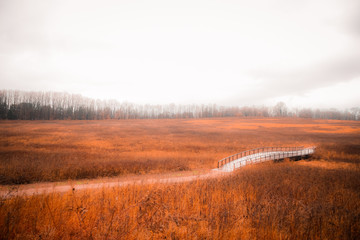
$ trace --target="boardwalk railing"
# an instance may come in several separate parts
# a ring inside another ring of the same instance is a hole
[[[291,158],[298,157],[307,156],[314,153],[316,147],[309,147],[305,148],[303,146],[299,147],[266,147],[253,149],[241,152],[230,156],[225,158],[218,161],[218,168],[228,169],[232,171],[234,168],[238,168],[245,165],[266,161],[273,160],[278,160],[286,158]]]

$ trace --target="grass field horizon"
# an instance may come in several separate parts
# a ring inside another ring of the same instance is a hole
[[[216,119],[166,119],[83,121],[0,121],[0,128],[0,157],[0,184],[20,184],[47,181],[59,181],[79,179],[120,176],[130,174],[153,174],[180,171],[187,171],[216,168],[218,160],[233,154],[246,150],[265,146],[317,146],[319,151],[336,147],[343,152],[347,146],[360,146],[360,123],[355,121],[323,120],[283,118],[218,118]]]
[[[1,185],[38,184],[59,181],[68,182],[84,179],[95,181],[100,178],[137,176],[144,177],[183,172],[207,171],[215,167],[219,159],[241,151],[264,146],[317,146],[316,152],[309,160],[270,162],[246,166],[226,176],[189,182],[136,184],[61,192],[51,191],[44,194],[26,196],[0,197],[0,239],[360,239],[360,123],[355,121],[320,120],[284,118],[265,119],[247,118],[220,118],[214,119],[121,120],[97,121],[0,121],[0,167]]]
[[[14,239],[19,240],[101,240],[134,239],[269,240],[360,240],[360,21],[360,1],[352,0],[316,1],[164,1],[160,0],[150,1],[50,1],[2,0],[0,7],[0,240]],[[299,151],[279,151],[286,147],[298,147]],[[249,151],[269,147],[272,152]]]

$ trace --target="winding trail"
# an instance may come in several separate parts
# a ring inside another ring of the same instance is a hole
[[[0,186],[0,198],[9,198],[17,196],[27,196],[52,193],[62,193],[74,190],[97,189],[101,188],[118,187],[130,185],[152,184],[159,183],[163,184],[172,183],[179,183],[214,178],[226,175],[236,169],[250,164],[254,164],[267,161],[278,160],[290,157],[308,156],[314,153],[315,147],[289,151],[273,151],[274,148],[264,148],[245,151],[251,154],[235,154],[219,161],[219,162],[224,163],[218,168],[205,171],[206,170],[187,172],[179,172],[160,174],[140,175],[136,175],[114,178],[107,178],[88,180],[76,180],[65,182],[42,183],[23,185]],[[272,149],[271,151],[264,151],[264,149]]]
[[[227,172],[231,172],[238,168],[240,168],[250,164],[254,164],[267,161],[272,161],[279,160],[287,158],[299,158],[306,157],[312,155],[315,151],[316,147],[306,147],[308,148],[300,147],[295,148],[289,147],[267,147],[265,148],[261,148],[249,150],[230,156],[219,161],[221,163],[221,167],[219,163],[219,170]]]
[[[158,183],[162,184],[187,182],[218,177],[229,174],[226,172],[219,171],[216,169],[208,171],[201,171],[200,173],[196,171],[190,172],[178,172],[163,174],[158,174],[131,176],[116,178],[107,178],[87,180],[76,180],[65,182],[53,182],[39,183],[24,185],[10,185],[0,186],[0,197],[5,198],[9,198],[17,196],[27,196],[54,193],[62,193],[74,190],[97,189],[113,187],[120,187],[130,185],[155,184]]]

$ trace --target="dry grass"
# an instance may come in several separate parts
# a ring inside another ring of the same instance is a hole
[[[267,163],[246,167],[227,177],[180,184],[131,186],[98,190],[72,191],[65,194],[56,194],[28,197],[18,197],[2,200],[0,210],[0,238],[5,239],[360,239],[360,169],[326,169],[299,165],[290,161],[282,163]]]
[[[325,151],[332,155],[331,147],[340,145],[355,146],[360,146],[360,123],[351,121],[288,119],[248,119],[231,118],[227,119],[201,119],[147,120],[93,121],[0,121],[0,184],[19,184],[46,181],[58,181],[62,180],[117,176],[131,174],[143,174],[190,170],[215,168],[218,160],[229,155],[245,150],[262,146],[274,146],[313,145],[324,146]]]
[[[245,167],[226,177],[179,184],[162,184],[132,185],[94,190],[71,191],[64,194],[56,193],[27,197],[15,197],[8,199],[0,199],[0,239],[360,239],[360,148],[359,123],[354,122],[277,119],[216,119],[212,120],[152,120],[85,122],[1,122],[1,135],[7,137],[1,139],[1,173],[3,183],[24,176],[31,182],[46,179],[55,180],[75,169],[79,172],[94,168],[93,175],[85,173],[84,177],[101,176],[110,167],[124,173],[135,171],[139,173],[173,171],[180,166],[186,169],[214,167],[219,158],[245,149],[266,145],[319,145],[316,155],[309,161],[273,163],[269,162]],[[24,161],[27,167],[21,167]]]

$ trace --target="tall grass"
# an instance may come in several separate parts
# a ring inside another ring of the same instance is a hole
[[[152,120],[88,122],[80,121],[29,122],[0,122],[0,169],[1,183],[23,183],[46,180],[50,181],[133,173],[144,174],[152,172],[161,172],[214,167],[218,159],[243,150],[260,146],[283,145],[318,145],[317,151],[310,162],[301,161],[297,162],[264,163],[245,167],[225,177],[185,183],[136,185],[79,191],[75,189],[66,193],[55,193],[33,196],[21,196],[0,199],[0,239],[360,239],[360,144],[359,125],[355,122],[278,119],[213,119],[209,120]]]
[[[360,239],[360,169],[336,169],[331,170],[302,166],[292,162],[266,163],[246,167],[225,178],[204,180],[189,183],[175,184],[132,185],[124,187],[105,188],[99,190],[71,191],[65,194],[54,194],[27,197],[17,197],[1,200],[0,215],[0,239],[7,239]]]
[[[147,120],[95,121],[0,121],[0,184],[19,184],[46,181],[58,181],[62,180],[116,176],[120,175],[158,173],[198,169],[206,169],[215,168],[219,159],[241,151],[262,146],[280,146],[323,145],[326,152],[330,154],[338,154],[338,146],[360,146],[360,122],[344,121],[291,119],[254,119],[224,118],[222,119],[195,119]],[[340,157],[354,162],[349,156]],[[325,156],[333,159],[333,155]],[[347,149],[340,149],[345,153]]]

